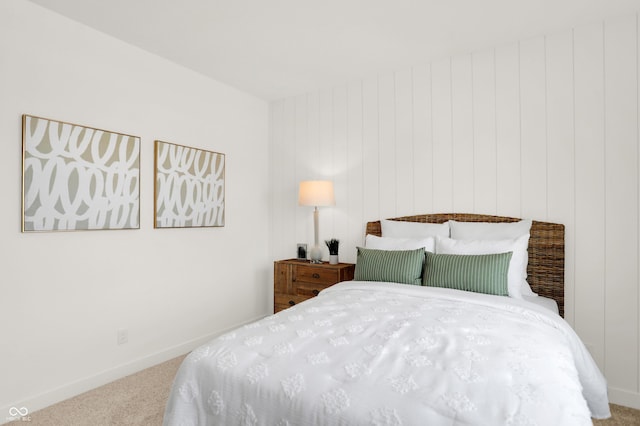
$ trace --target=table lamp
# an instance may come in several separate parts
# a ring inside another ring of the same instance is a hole
[[[298,203],[302,206],[314,206],[314,243],[309,252],[311,263],[322,263],[322,250],[319,244],[319,212],[318,207],[323,206],[331,206],[335,205],[335,200],[332,181],[300,181]]]

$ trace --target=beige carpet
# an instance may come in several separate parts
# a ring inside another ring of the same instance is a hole
[[[182,356],[142,371],[31,414],[31,423],[17,421],[9,424],[16,425],[71,426],[148,426],[161,425],[165,406],[173,379],[184,356]],[[595,420],[594,425],[613,426],[625,426],[640,425],[640,411],[611,404],[612,418],[605,420]]]
[[[593,420],[594,425],[617,426],[636,426],[640,425],[640,411],[634,409],[613,404],[610,404],[612,416],[611,418],[604,420]]]
[[[121,426],[145,426],[162,425],[165,404],[169,396],[170,388],[178,368],[185,356],[181,356],[87,392],[36,412],[30,414],[31,422],[16,421],[8,424],[27,426]]]

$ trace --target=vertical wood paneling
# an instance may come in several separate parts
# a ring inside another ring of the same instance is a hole
[[[575,230],[573,224],[575,209],[574,123],[573,119],[574,115],[573,104],[574,100],[573,87],[573,31],[566,31],[546,38],[546,86],[547,158],[547,180],[548,186],[545,190],[547,197],[547,213],[548,220],[566,224],[565,229],[565,318],[572,324],[574,315],[575,269]]]
[[[310,154],[309,128],[308,95],[303,95],[295,97],[294,102],[295,126],[294,132],[295,144],[294,148],[295,152],[295,161],[296,177],[301,180],[307,179],[313,160]]]
[[[460,212],[474,212],[474,142],[473,137],[474,133],[473,126],[473,80],[471,55],[466,55],[453,58],[451,67],[452,116],[452,142],[453,164],[453,210]]]
[[[556,221],[566,225],[566,319],[574,326],[605,374],[615,398],[640,407],[639,271],[640,185],[638,137],[638,64],[640,48],[636,15],[631,17],[502,46],[470,55],[456,57],[354,82],[346,86],[271,103],[271,112],[271,248],[274,258],[291,257],[296,242],[313,242],[312,209],[296,205],[297,183],[304,179],[332,178],[336,185],[337,207],[321,210],[321,238],[341,238],[341,260],[355,262],[355,246],[362,244],[365,222],[386,217],[417,213],[465,211]]]
[[[473,107],[474,177],[473,181],[474,197],[474,211],[483,214],[496,214],[497,196],[497,165],[496,126],[496,97],[495,74],[495,59],[494,50],[473,54],[472,60],[473,68]]]
[[[606,236],[605,240],[606,250],[605,332],[606,336],[605,369],[610,386],[638,390],[638,206],[637,89],[638,85],[636,19],[632,18],[605,23],[605,140],[605,152]]]
[[[347,172],[348,190],[347,211],[348,227],[345,241],[340,243],[342,247],[340,254],[342,261],[355,262],[355,252],[354,247],[362,245],[365,227],[363,213],[364,200],[363,191],[364,182],[363,177],[364,172],[363,165],[363,97],[362,84],[358,82],[349,85],[347,89],[347,143],[348,147],[347,156]]]
[[[527,217],[546,218],[547,210],[546,194],[547,186],[546,111],[545,39],[541,37],[520,42],[520,94],[521,152],[522,159],[521,166],[522,214]]]
[[[380,148],[379,169],[380,212],[383,217],[392,217],[396,216],[397,197],[396,186],[396,169],[395,122],[395,83],[393,74],[388,74],[379,76],[378,83],[379,102],[378,106],[379,114],[379,144]]]
[[[306,154],[310,160],[309,167],[306,175],[301,178],[301,180],[314,180],[323,178],[320,172],[321,165],[319,163],[321,142],[320,135],[320,97],[318,92],[307,94],[307,138],[308,142]],[[295,243],[306,243],[309,249],[313,244],[313,212],[312,208],[304,206],[298,206],[297,208],[302,211],[304,222],[304,232]],[[284,222],[281,226],[288,226]]]
[[[319,154],[316,167],[318,168],[316,179],[334,179],[334,141],[333,90],[322,90],[319,95],[319,126],[318,130],[319,148]],[[327,238],[332,234],[335,221],[335,213],[336,211],[334,207],[319,207],[319,244],[326,256],[328,252],[323,242]],[[313,233],[310,240],[313,243]],[[313,232],[313,224],[310,230]]]
[[[318,179],[323,179],[333,175],[333,111],[333,93],[330,89],[319,92],[319,104],[318,149],[318,155],[316,164]]]
[[[504,215],[517,217],[521,217],[521,167],[520,134],[519,61],[518,44],[512,44],[496,49],[495,55],[496,77],[496,131],[497,153],[497,211]]]
[[[592,355],[600,367],[604,369],[605,321],[604,302],[605,276],[604,266],[605,250],[605,171],[604,160],[605,156],[604,141],[604,60],[603,29],[602,24],[578,28],[574,32],[575,132],[575,201],[576,205],[575,218],[575,302],[574,327],[590,349]]]
[[[395,73],[395,126],[396,158],[396,215],[401,216],[413,214],[414,209],[414,185],[413,158],[414,154],[413,150],[412,83],[412,78],[411,69],[408,69]]]
[[[414,208],[416,214],[433,211],[433,156],[431,110],[431,67],[427,65],[413,67],[412,71],[413,91],[413,145],[414,159]]]
[[[294,162],[295,170],[295,187],[294,196],[297,195],[298,186],[300,181],[308,179],[310,167],[312,162],[309,149],[309,140],[308,135],[309,131],[308,122],[308,99],[306,95],[295,97],[295,146],[294,144],[295,156]],[[295,225],[296,243],[309,243],[307,232],[306,221],[308,214],[307,209],[297,206],[295,210]]]
[[[309,175],[305,177],[305,180],[321,179],[320,168],[321,167],[318,163],[320,156],[320,144],[321,144],[319,131],[320,125],[320,101],[318,92],[307,94],[307,106],[308,118],[307,122],[308,126],[308,155],[311,160],[309,166]]]
[[[364,217],[365,221],[377,220],[382,217],[379,207],[380,203],[379,186],[379,164],[378,103],[378,89],[377,78],[370,78],[363,81],[363,174],[364,178],[363,193],[364,198],[363,207]]]
[[[340,239],[342,236],[347,234],[348,183],[347,174],[348,157],[347,136],[347,127],[348,123],[347,110],[347,90],[346,86],[337,87],[333,92],[333,123],[334,127],[333,138],[333,173],[331,177],[334,182],[334,189],[336,200],[336,206],[332,209],[334,212],[334,223],[330,233],[326,233],[323,239],[334,238]]]
[[[453,211],[453,171],[452,144],[452,110],[451,87],[451,61],[447,60],[432,63],[432,119],[434,164],[433,203],[434,211],[440,212]]]

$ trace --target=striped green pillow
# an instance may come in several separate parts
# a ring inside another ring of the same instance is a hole
[[[422,285],[422,272],[425,256],[425,252],[424,248],[412,250],[394,250],[394,251],[371,249],[357,247],[357,258],[354,275],[354,280],[367,281],[382,281],[393,282],[416,285]]]
[[[508,296],[508,270],[512,252],[496,254],[474,255],[434,254],[427,252],[423,284],[427,286],[450,288],[480,293],[504,296]]]

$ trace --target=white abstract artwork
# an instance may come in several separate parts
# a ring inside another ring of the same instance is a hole
[[[140,137],[131,136],[28,115],[23,115],[23,206],[22,232],[121,229],[139,229],[140,210],[139,205],[140,171]]]
[[[225,154],[223,154],[159,141],[155,141],[155,216],[154,227],[161,228],[214,227],[225,226]]]

